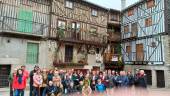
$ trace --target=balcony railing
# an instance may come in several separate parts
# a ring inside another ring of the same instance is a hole
[[[82,43],[93,44],[106,44],[107,42],[107,35],[99,34],[100,33],[85,32],[74,30],[62,30],[58,29],[57,31],[57,28],[53,28],[51,33],[54,33],[51,35],[57,36],[53,38],[57,38],[58,40],[72,42]]]
[[[126,33],[122,34],[123,35],[123,39],[136,38],[137,36],[137,32],[124,32]]]
[[[111,29],[107,29],[107,32],[109,36],[108,35],[108,40],[113,41],[115,41],[116,42],[121,40],[121,33],[119,32],[115,32],[115,31]]]
[[[136,64],[142,63],[140,64],[145,64],[149,61],[145,60],[145,53],[147,52],[143,52],[140,54],[139,52],[138,54],[135,52],[130,52],[132,53],[127,54],[129,53],[126,53],[123,55],[124,61],[125,62]]]
[[[53,66],[58,67],[65,67],[63,68],[71,66],[73,67],[78,66],[84,66],[89,64],[86,62],[81,61],[83,62],[80,61],[75,63],[76,62],[58,62],[54,61],[53,64]]]
[[[30,35],[34,35],[41,36],[46,35],[44,34],[48,32],[48,27],[49,29],[48,25],[46,25],[44,24],[31,21],[19,19],[18,18],[6,17],[1,17],[0,20],[0,32],[10,33]]]

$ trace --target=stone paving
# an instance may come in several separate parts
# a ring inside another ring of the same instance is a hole
[[[115,89],[107,90],[107,92],[103,94],[94,93],[90,96],[170,96],[170,89],[160,88],[156,88],[158,89],[149,88],[146,92],[146,90],[131,88],[129,89],[125,88],[123,89]],[[9,89],[1,89],[0,87],[0,96],[9,96]],[[72,94],[70,95],[62,95],[65,96],[83,96],[80,94]],[[25,96],[29,96],[29,91],[25,91]]]

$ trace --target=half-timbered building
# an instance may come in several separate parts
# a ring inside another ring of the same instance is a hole
[[[123,59],[126,64],[125,67],[126,70],[131,70],[135,71],[137,69],[142,69],[146,71],[148,84],[153,86],[154,87],[169,87],[170,85],[169,81],[170,81],[169,75],[170,77],[169,65],[170,63],[168,58],[170,57],[170,53],[169,38],[168,33],[169,35],[169,20],[168,22],[169,10],[169,0],[140,0],[140,1],[131,6],[130,6],[122,11],[121,26],[122,49]]]
[[[118,70],[123,70],[122,54],[121,53],[121,34],[120,27],[121,29],[120,23],[121,23],[120,21],[121,11],[113,9],[110,9],[108,15],[107,27],[108,41],[108,45],[107,49],[106,49],[104,54],[103,61],[105,66],[104,66],[106,70],[111,69],[111,70],[115,70],[120,71]]]
[[[60,68],[71,68],[84,69],[88,69],[101,70],[99,69],[103,66],[102,63],[102,54],[103,54],[106,47],[107,41],[107,17],[108,9],[89,2],[84,0],[55,0],[52,2],[51,15],[50,17],[51,21],[51,30],[49,34],[49,39],[50,37],[51,42],[55,42],[57,39],[56,45],[55,56],[53,64],[57,67]]]

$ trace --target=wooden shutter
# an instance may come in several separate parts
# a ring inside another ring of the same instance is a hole
[[[35,43],[28,43],[27,46],[27,59],[26,60],[27,64],[37,64],[38,63],[38,59],[39,55],[38,57],[39,53],[39,45]]]
[[[32,33],[33,27],[32,29],[33,25],[32,27],[33,23],[32,25],[33,16],[33,12],[30,10],[25,10],[21,9],[20,11],[19,9],[18,17],[17,30],[17,31],[21,32]]]
[[[155,0],[148,0],[147,3],[147,8],[151,8],[155,6]]]
[[[144,59],[144,53],[143,48],[143,44],[137,44],[136,47],[136,60],[139,61],[143,61]]]
[[[131,50],[131,46],[126,46],[126,52],[129,58],[133,58],[131,57],[132,51]]]

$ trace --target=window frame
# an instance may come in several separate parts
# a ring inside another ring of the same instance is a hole
[[[40,47],[39,43],[35,42],[27,42],[26,53],[26,64],[38,64],[39,62],[39,55],[40,51],[39,53]],[[29,56],[28,55],[28,45],[31,44],[36,44],[38,48],[37,49],[37,55],[35,63],[30,62],[28,61],[28,57],[31,57]]]
[[[127,26],[124,26],[124,33],[129,33],[130,31],[129,25],[125,25]],[[129,31],[126,31],[127,30]]]
[[[147,8],[147,9],[151,8],[155,6],[155,0],[149,0],[146,2]]]
[[[145,21],[145,27],[149,27],[153,25],[152,18],[153,17],[148,17],[150,18],[146,18]]]
[[[65,6],[66,8],[73,9],[74,7],[74,2],[69,0],[65,0]],[[70,5],[71,3],[71,7]],[[67,6],[67,4],[68,4],[68,5]]]
[[[58,20],[57,23],[57,28],[61,29],[66,30],[67,22],[63,20]],[[63,29],[62,26],[59,26],[59,22],[64,23],[65,23]]]
[[[91,11],[91,15],[97,17],[98,15],[98,10],[94,8],[92,8]],[[94,13],[95,11],[95,15]]]
[[[130,16],[134,15],[134,8],[132,8],[128,10],[128,16]]]

